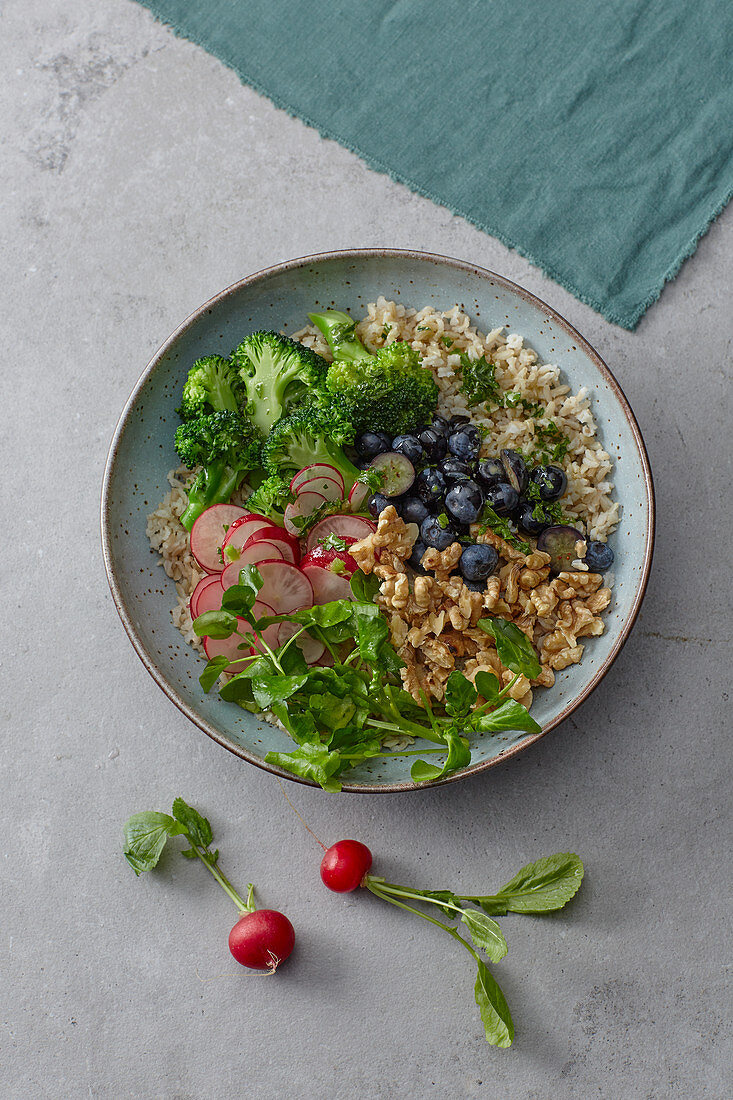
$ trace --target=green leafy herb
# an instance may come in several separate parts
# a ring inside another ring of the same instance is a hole
[[[535,464],[542,465],[561,461],[568,453],[570,446],[570,440],[557,426],[555,422],[551,420],[545,425],[536,424],[535,428],[534,445],[530,458]]]
[[[381,581],[373,574],[364,574],[361,569],[357,569],[352,576],[350,582],[351,589],[357,601],[372,603],[379,589]]]
[[[511,545],[525,554],[529,554],[531,548],[530,544],[520,538],[507,520],[497,515],[490,505],[485,504],[479,521],[480,530],[483,534],[489,528]]]
[[[173,801],[172,816],[160,812],[148,811],[135,814],[129,818],[124,827],[124,856],[138,877],[142,872],[152,870],[156,865],[168,840],[181,834],[191,846],[180,853],[190,859],[200,859],[234,903],[241,914],[254,911],[253,888],[250,883],[246,900],[242,898],[218,866],[219,851],[211,849],[213,834],[209,821],[180,797]]]
[[[367,466],[359,475],[356,480],[360,483],[365,485],[372,493],[378,492],[382,487],[387,476],[387,470],[371,466]]]
[[[382,331],[382,337],[385,341],[392,330],[393,326],[389,324],[385,324]]]
[[[533,516],[536,520],[544,521],[548,524],[563,525],[570,523],[570,518],[564,513],[559,501],[546,502],[541,498],[539,486],[530,480],[525,491],[525,495],[528,500],[534,503]]]
[[[338,550],[343,551],[347,550],[348,546],[345,539],[333,532],[330,533],[318,540],[318,545],[327,550]]]
[[[485,617],[478,621],[479,628],[494,637],[499,658],[502,664],[513,672],[525,675],[530,681],[540,676],[541,668],[537,655],[529,639],[515,624],[498,617]]]
[[[578,856],[571,853],[560,853],[526,865],[496,895],[458,895],[449,890],[424,890],[389,882],[373,874],[367,875],[363,883],[375,896],[428,921],[459,942],[472,957],[477,967],[475,999],[479,1009],[487,1042],[498,1047],[510,1047],[514,1036],[514,1025],[505,997],[481,953],[492,963],[499,963],[507,953],[507,944],[501,928],[492,916],[504,915],[509,911],[540,914],[562,908],[577,892],[583,877],[583,866]],[[435,907],[446,919],[438,920],[418,905]],[[455,694],[457,709],[465,707],[466,699]],[[468,931],[470,941],[460,934],[461,927]],[[465,692],[455,684],[454,693]]]

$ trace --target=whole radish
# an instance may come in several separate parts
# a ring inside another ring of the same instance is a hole
[[[514,1024],[504,996],[485,959],[496,964],[507,954],[507,945],[500,927],[492,915],[502,916],[508,912],[540,914],[561,909],[577,892],[583,877],[583,864],[575,853],[559,853],[527,865],[494,895],[460,895],[449,890],[427,890],[399,885],[371,873],[372,853],[362,842],[345,838],[326,850],[320,866],[321,879],[330,890],[339,893],[351,892],[362,885],[377,897],[426,920],[459,942],[472,957],[478,967],[474,991],[487,1041],[498,1047],[510,1047],[514,1036]],[[416,903],[437,908],[443,916],[442,920],[416,907]],[[458,930],[468,930],[468,940]]]
[[[183,835],[191,846],[181,853],[188,858],[199,858],[238,908],[240,917],[229,934],[229,948],[232,955],[239,963],[251,969],[273,972],[292,953],[295,942],[295,933],[292,924],[284,914],[272,909],[257,909],[253,902],[254,888],[250,883],[245,901],[218,866],[218,850],[212,851],[210,847],[213,837],[209,821],[178,797],[173,803],[172,816],[152,811],[135,814],[127,822],[124,828],[125,844],[124,855],[137,875],[155,867],[168,839],[177,835]]]

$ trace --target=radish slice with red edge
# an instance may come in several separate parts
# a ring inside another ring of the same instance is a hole
[[[364,483],[357,481],[352,488],[348,498],[348,502],[352,512],[358,512],[364,508],[368,499],[373,495],[371,489]]]
[[[224,590],[238,584],[240,572],[245,565],[249,564],[253,565],[259,570],[261,565],[265,562],[271,562],[284,561],[277,544],[271,543],[266,546],[264,542],[259,545],[263,546],[262,556],[255,556],[253,560],[248,561],[241,558],[227,566],[221,575],[221,585]]]
[[[284,514],[284,522],[286,530],[294,535],[298,535],[301,529],[297,521],[306,519],[327,502],[325,497],[320,493],[309,491],[298,495],[295,500],[286,506]]]
[[[306,492],[315,492],[320,494],[326,499],[332,502],[343,500],[343,482],[336,482],[334,479],[326,477],[315,477],[303,482],[299,485],[296,496],[299,496]]]
[[[257,566],[263,581],[263,585],[257,597],[275,608],[277,614],[287,613],[296,610],[313,606],[314,601],[312,585],[307,577],[296,566],[284,561],[265,561]]]
[[[345,575],[332,572],[330,568],[319,565],[303,565],[302,571],[312,585],[314,597],[314,604],[319,605],[341,599],[354,599],[349,581]]]
[[[358,542],[377,530],[377,526],[373,521],[361,516],[338,514],[326,517],[314,525],[307,537],[306,549],[309,553],[319,542],[330,534],[352,538]]]
[[[270,527],[258,531],[251,535],[243,547],[243,551],[260,541],[265,541],[277,544],[285,560],[298,564],[300,560],[300,545],[297,538],[279,527]]]
[[[236,521],[246,516],[245,508],[228,504],[216,504],[205,510],[196,520],[190,533],[190,547],[192,555],[203,570],[209,574],[223,571],[223,567],[220,550],[230,529]]]
[[[232,635],[228,638],[222,639],[215,639],[206,637],[202,639],[206,655],[209,660],[217,656],[226,656],[232,663],[250,655],[251,645],[239,650],[239,645],[246,641],[241,635],[246,632],[253,633],[250,625],[243,619],[238,619],[239,626],[238,630],[242,632]],[[225,671],[233,673],[240,671],[246,667],[246,663],[233,664],[229,663]]]
[[[210,574],[200,580],[191,594],[189,606],[192,620],[208,611],[220,609],[223,591],[220,574]]]
[[[334,466],[327,464],[314,464],[301,469],[292,479],[289,487],[292,494],[297,494],[302,483],[315,477],[326,477],[332,479],[341,485],[341,490],[342,496],[344,491],[344,481],[340,472]]]
[[[233,550],[242,550],[244,546],[255,533],[263,532],[267,533],[271,530],[282,531],[272,521],[260,515],[252,513],[244,516],[233,524],[228,531],[222,545],[224,568],[230,561],[235,560]]]

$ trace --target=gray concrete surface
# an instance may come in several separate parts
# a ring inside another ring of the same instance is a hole
[[[212,57],[175,36],[128,0],[9,0],[0,15],[2,118],[3,517],[2,979],[0,1097],[208,1100],[223,1098],[479,1097],[542,1100],[724,1098],[732,1096],[728,962],[730,582],[721,560],[729,553],[731,465],[726,377],[730,359],[733,210],[721,217],[634,335],[614,328],[495,241],[390,181],[258,97]],[[418,247],[466,258],[506,274],[555,305],[597,346],[625,387],[645,434],[658,484],[659,532],[654,572],[638,625],[611,674],[574,718],[517,761],[471,782],[403,797],[333,797],[291,785],[289,796],[322,838],[356,835],[372,847],[385,874],[427,885],[496,884],[526,860],[556,850],[575,849],[586,861],[587,882],[569,911],[547,920],[506,918],[510,952],[500,971],[518,1025],[514,1049],[499,1052],[483,1043],[467,961],[435,930],[372,899],[328,895],[317,877],[319,850],[285,802],[275,780],[229,756],[183,719],[145,673],[122,630],[107,590],[98,539],[98,496],[108,442],[125,398],[154,348],[199,302],[244,274],[287,257],[358,244]],[[120,824],[135,809],[167,806],[178,792],[209,813],[231,877],[259,884],[265,902],[285,908],[299,928],[298,952],[273,980],[246,974],[229,958],[225,940],[235,911],[200,868],[171,855],[156,875],[137,881],[120,857]]]

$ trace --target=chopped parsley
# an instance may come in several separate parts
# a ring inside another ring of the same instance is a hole
[[[369,466],[360,473],[357,479],[359,483],[363,484],[375,494],[382,486],[387,476],[387,470]]]
[[[344,538],[332,532],[318,540],[318,545],[327,550],[336,550],[343,551],[347,550],[347,544]]]
[[[554,525],[565,525],[570,523],[570,518],[563,511],[559,501],[548,502],[541,499],[538,485],[530,481],[524,494],[527,500],[534,503],[533,517],[540,521],[546,521]]]
[[[393,326],[390,324],[385,323],[382,332],[382,338],[386,340],[392,330]]]
[[[568,453],[570,445],[570,440],[557,426],[554,421],[549,421],[546,425],[536,425],[535,430],[534,447],[530,457],[534,464],[541,465],[562,461]]]

